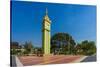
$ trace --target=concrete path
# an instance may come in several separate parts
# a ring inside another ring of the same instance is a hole
[[[23,67],[23,65],[18,58],[18,57],[13,55],[12,57],[11,55],[11,67]]]
[[[11,67],[16,67],[16,57],[15,56],[11,56]]]

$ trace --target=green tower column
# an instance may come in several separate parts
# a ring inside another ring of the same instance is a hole
[[[51,22],[48,16],[48,13],[46,8],[46,15],[44,17],[43,21],[42,34],[42,41],[43,53],[45,55],[49,55],[50,53],[50,30]]]

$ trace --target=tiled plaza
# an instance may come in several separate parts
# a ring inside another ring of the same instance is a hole
[[[52,64],[56,64],[67,63],[71,63],[76,60],[80,59],[82,56],[77,55],[79,56],[73,55],[55,55],[53,56],[47,56],[43,57],[31,56],[20,56],[19,59],[23,65],[27,66],[28,65],[39,65]]]

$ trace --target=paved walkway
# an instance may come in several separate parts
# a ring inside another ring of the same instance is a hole
[[[79,56],[67,55],[57,55],[53,56],[49,56],[43,57],[29,56],[20,56],[19,58],[21,62],[24,66],[33,65],[39,65],[52,64],[56,64],[69,63],[78,59],[82,57],[83,56]]]

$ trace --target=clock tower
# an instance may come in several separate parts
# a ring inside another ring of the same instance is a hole
[[[46,55],[50,55],[50,30],[51,22],[48,16],[48,10],[46,8],[46,12],[45,15],[43,19],[42,30],[42,42],[43,54]]]

